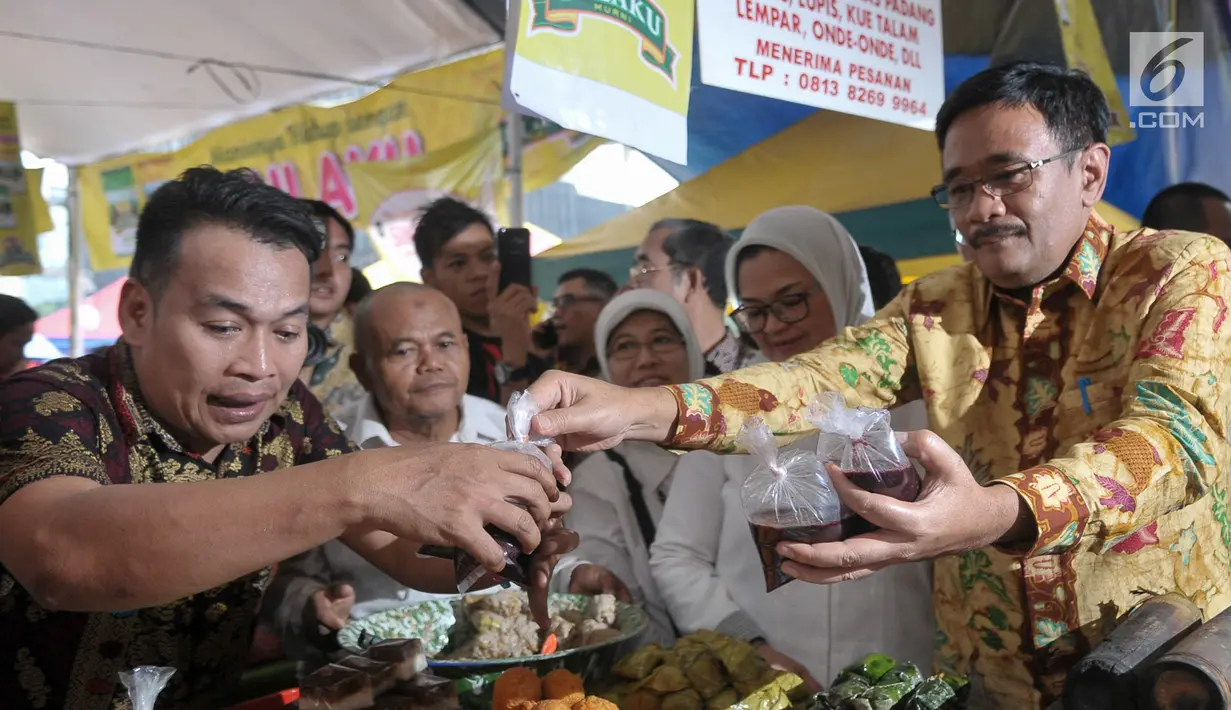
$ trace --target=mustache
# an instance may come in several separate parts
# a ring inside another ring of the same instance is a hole
[[[1023,225],[1011,224],[992,224],[975,229],[966,239],[973,246],[977,246],[980,241],[986,238],[1017,236],[1023,236],[1027,234],[1027,231]]]

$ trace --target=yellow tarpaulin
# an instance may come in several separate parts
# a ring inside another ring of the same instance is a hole
[[[26,275],[42,273],[37,244],[37,235],[51,227],[47,207],[41,195],[41,171],[27,171],[22,167],[20,136],[15,104],[0,101],[0,275]]]
[[[501,84],[504,70],[503,51],[494,51],[433,69],[406,75],[360,100],[336,108],[292,107],[221,128],[174,153],[130,155],[87,166],[80,171],[83,217],[92,267],[103,270],[127,266],[135,245],[136,218],[146,199],[158,185],[190,167],[209,163],[222,169],[249,167],[261,173],[267,181],[297,196],[319,198],[336,206],[347,218],[360,219],[362,197],[354,172],[374,164],[393,164],[450,149],[468,161],[473,155],[456,147],[469,141],[496,147],[483,153],[491,182],[492,205],[503,192]],[[527,136],[523,171],[526,191],[552,183],[602,141],[572,132],[533,129]],[[432,187],[447,191],[455,186],[441,183]]]
[[[940,158],[933,134],[839,113],[819,112],[736,156],[640,208],[621,215],[539,255],[537,259],[562,259],[637,247],[652,224],[663,218],[692,218],[710,221],[729,229],[742,228],[763,211],[784,205],[807,204],[835,214],[925,199],[940,177]],[[947,250],[933,255],[898,260],[904,283],[961,262],[954,242],[941,240]],[[1097,207],[1101,215],[1119,229],[1133,229],[1140,225],[1134,217],[1103,201]]]

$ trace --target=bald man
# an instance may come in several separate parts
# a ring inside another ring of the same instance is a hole
[[[354,320],[355,347],[348,363],[367,392],[346,427],[346,433],[362,450],[433,442],[490,443],[505,439],[505,409],[489,401],[466,394],[470,365],[466,339],[456,305],[438,290],[418,284],[394,283],[371,293],[357,305]],[[413,590],[402,585],[335,540],[283,563],[265,601],[271,607],[267,617],[281,637],[288,656],[299,661],[302,675],[326,663],[337,648],[334,634],[351,620],[418,601],[445,596]]]
[[[490,443],[505,439],[505,409],[493,402],[466,394],[470,365],[467,340],[456,305],[440,291],[425,285],[404,282],[392,284],[377,291],[360,303],[355,315],[355,348],[349,363],[367,393],[352,420],[346,423],[347,434],[363,449],[430,442]]]
[[[467,343],[458,309],[441,291],[422,285],[400,281],[376,290],[360,302],[354,316],[355,347],[348,363],[367,392],[345,429],[349,438],[362,449],[440,442],[487,444],[506,439],[505,409],[489,400],[466,394],[470,364]],[[265,617],[281,636],[287,656],[300,661],[301,675],[323,665],[337,649],[335,633],[350,621],[413,602],[447,596],[418,591],[401,585],[336,540],[282,563],[264,602],[270,608]],[[570,593],[594,593],[612,590],[614,576],[604,568],[589,564],[591,571],[580,579],[574,572]]]

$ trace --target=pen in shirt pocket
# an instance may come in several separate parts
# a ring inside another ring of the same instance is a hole
[[[1086,415],[1090,415],[1092,412],[1088,392],[1088,388],[1091,384],[1089,377],[1082,377],[1077,380],[1077,384],[1080,392],[1083,410]]]

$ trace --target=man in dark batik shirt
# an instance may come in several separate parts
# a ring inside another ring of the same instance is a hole
[[[319,253],[320,239],[303,205],[246,173],[196,168],[154,192],[140,218],[130,281],[123,288],[118,312],[124,339],[108,351],[27,371],[0,386],[0,709],[104,710],[128,706],[117,672],[141,665],[171,666],[177,670],[159,700],[160,709],[224,707],[243,666],[260,597],[273,564],[337,537],[407,586],[442,592],[455,588],[451,563],[416,556],[422,543],[459,545],[496,570],[503,565],[501,550],[483,528],[488,523],[515,532],[528,550],[538,543],[549,559],[576,544],[555,520],[569,505],[552,474],[528,456],[456,444],[403,447],[344,455],[352,450],[296,376],[305,358],[311,260]],[[535,598],[544,602],[551,558],[536,573]]]

